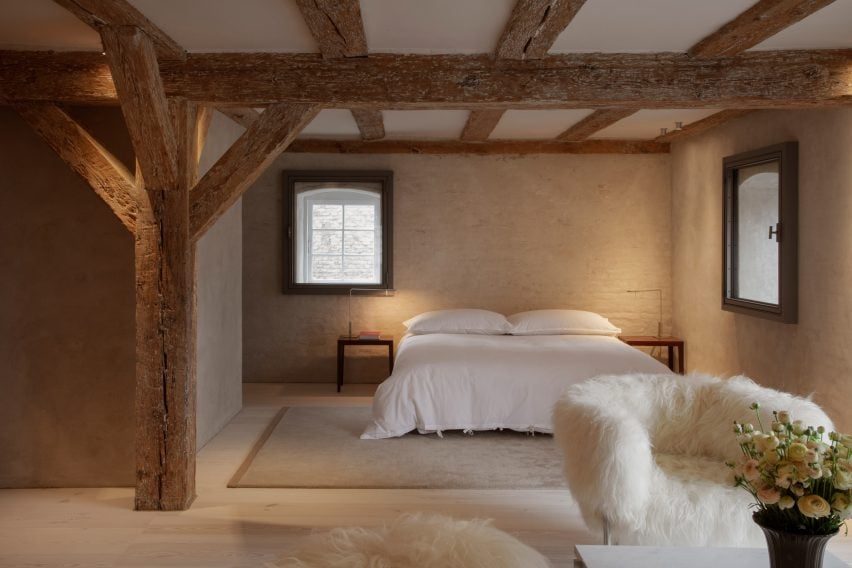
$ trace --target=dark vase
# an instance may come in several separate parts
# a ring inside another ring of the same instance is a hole
[[[754,519],[763,531],[767,542],[771,568],[822,568],[825,549],[829,539],[838,534],[837,530],[831,533],[822,535],[810,535],[791,533],[774,529],[764,525]]]

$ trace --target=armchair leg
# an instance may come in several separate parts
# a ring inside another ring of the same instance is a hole
[[[604,515],[603,518],[603,545],[609,546],[613,544],[612,537],[608,520]]]

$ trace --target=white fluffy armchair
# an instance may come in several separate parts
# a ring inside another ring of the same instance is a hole
[[[750,403],[758,401],[764,426],[770,428],[772,410],[785,410],[808,425],[833,427],[827,415],[812,401],[759,386],[744,376],[726,380],[702,375],[665,375],[601,376],[570,387],[555,407],[555,437],[565,456],[565,472],[569,486],[590,529],[600,528],[605,517],[612,542],[619,544],[670,546],[764,546],[764,536],[751,519],[749,494],[733,486],[730,469],[723,462],[737,459],[740,452],[732,432],[733,420],[757,425]]]

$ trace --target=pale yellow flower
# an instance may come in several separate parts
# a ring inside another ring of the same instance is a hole
[[[834,480],[834,485],[836,489],[843,490],[847,490],[852,489],[852,472],[846,469],[842,468],[838,468],[837,473]]]
[[[787,495],[783,495],[780,499],[778,503],[779,508],[783,510],[792,508],[795,504],[795,500],[791,497]]]
[[[787,456],[790,460],[798,462],[802,462],[805,458],[809,449],[803,444],[799,442],[794,442],[788,447]]]
[[[812,493],[811,495],[803,496],[798,499],[797,504],[799,511],[805,516],[811,518],[818,518],[825,517],[831,514],[831,505],[824,499],[818,495]]]
[[[834,493],[831,504],[832,509],[839,512],[845,512],[849,508],[850,504],[849,497],[844,493]]]
[[[786,424],[790,423],[790,415],[788,411],[782,410],[777,413],[779,422]]]

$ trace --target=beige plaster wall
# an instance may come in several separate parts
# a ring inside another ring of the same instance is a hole
[[[238,202],[198,240],[196,253],[197,295],[197,448],[199,449],[217,433],[242,407],[242,204]],[[206,172],[245,129],[219,113],[214,114],[199,165],[200,174]]]
[[[96,194],[11,110],[0,108],[0,212],[4,213],[0,229],[0,388],[3,404],[0,413],[0,487],[57,486],[112,486],[133,484],[134,308],[133,238]],[[118,109],[85,110],[74,113],[99,139],[127,164],[133,165],[133,152]]]
[[[347,331],[347,297],[283,295],[282,246],[282,170],[287,169],[389,169],[395,172],[394,207],[394,297],[359,297],[353,303],[353,329],[377,329],[403,336],[402,321],[425,310],[459,307],[480,307],[509,314],[522,310],[559,307],[598,310],[629,332],[656,332],[658,305],[655,294],[635,296],[624,291],[631,288],[664,288],[667,324],[670,304],[670,172],[668,155],[551,155],[528,156],[288,155],[281,156],[243,197],[244,251],[244,381],[334,381],[337,336]],[[382,357],[356,357],[347,360],[347,381],[376,381],[387,376]]]
[[[763,112],[748,116],[691,139],[673,145],[672,158],[674,330],[688,342],[688,369],[723,374],[744,373],[769,386],[798,394],[812,394],[842,429],[852,430],[852,251],[852,109]],[[787,325],[721,310],[721,289],[722,157],[793,139],[799,141],[799,224],[799,324]]]

